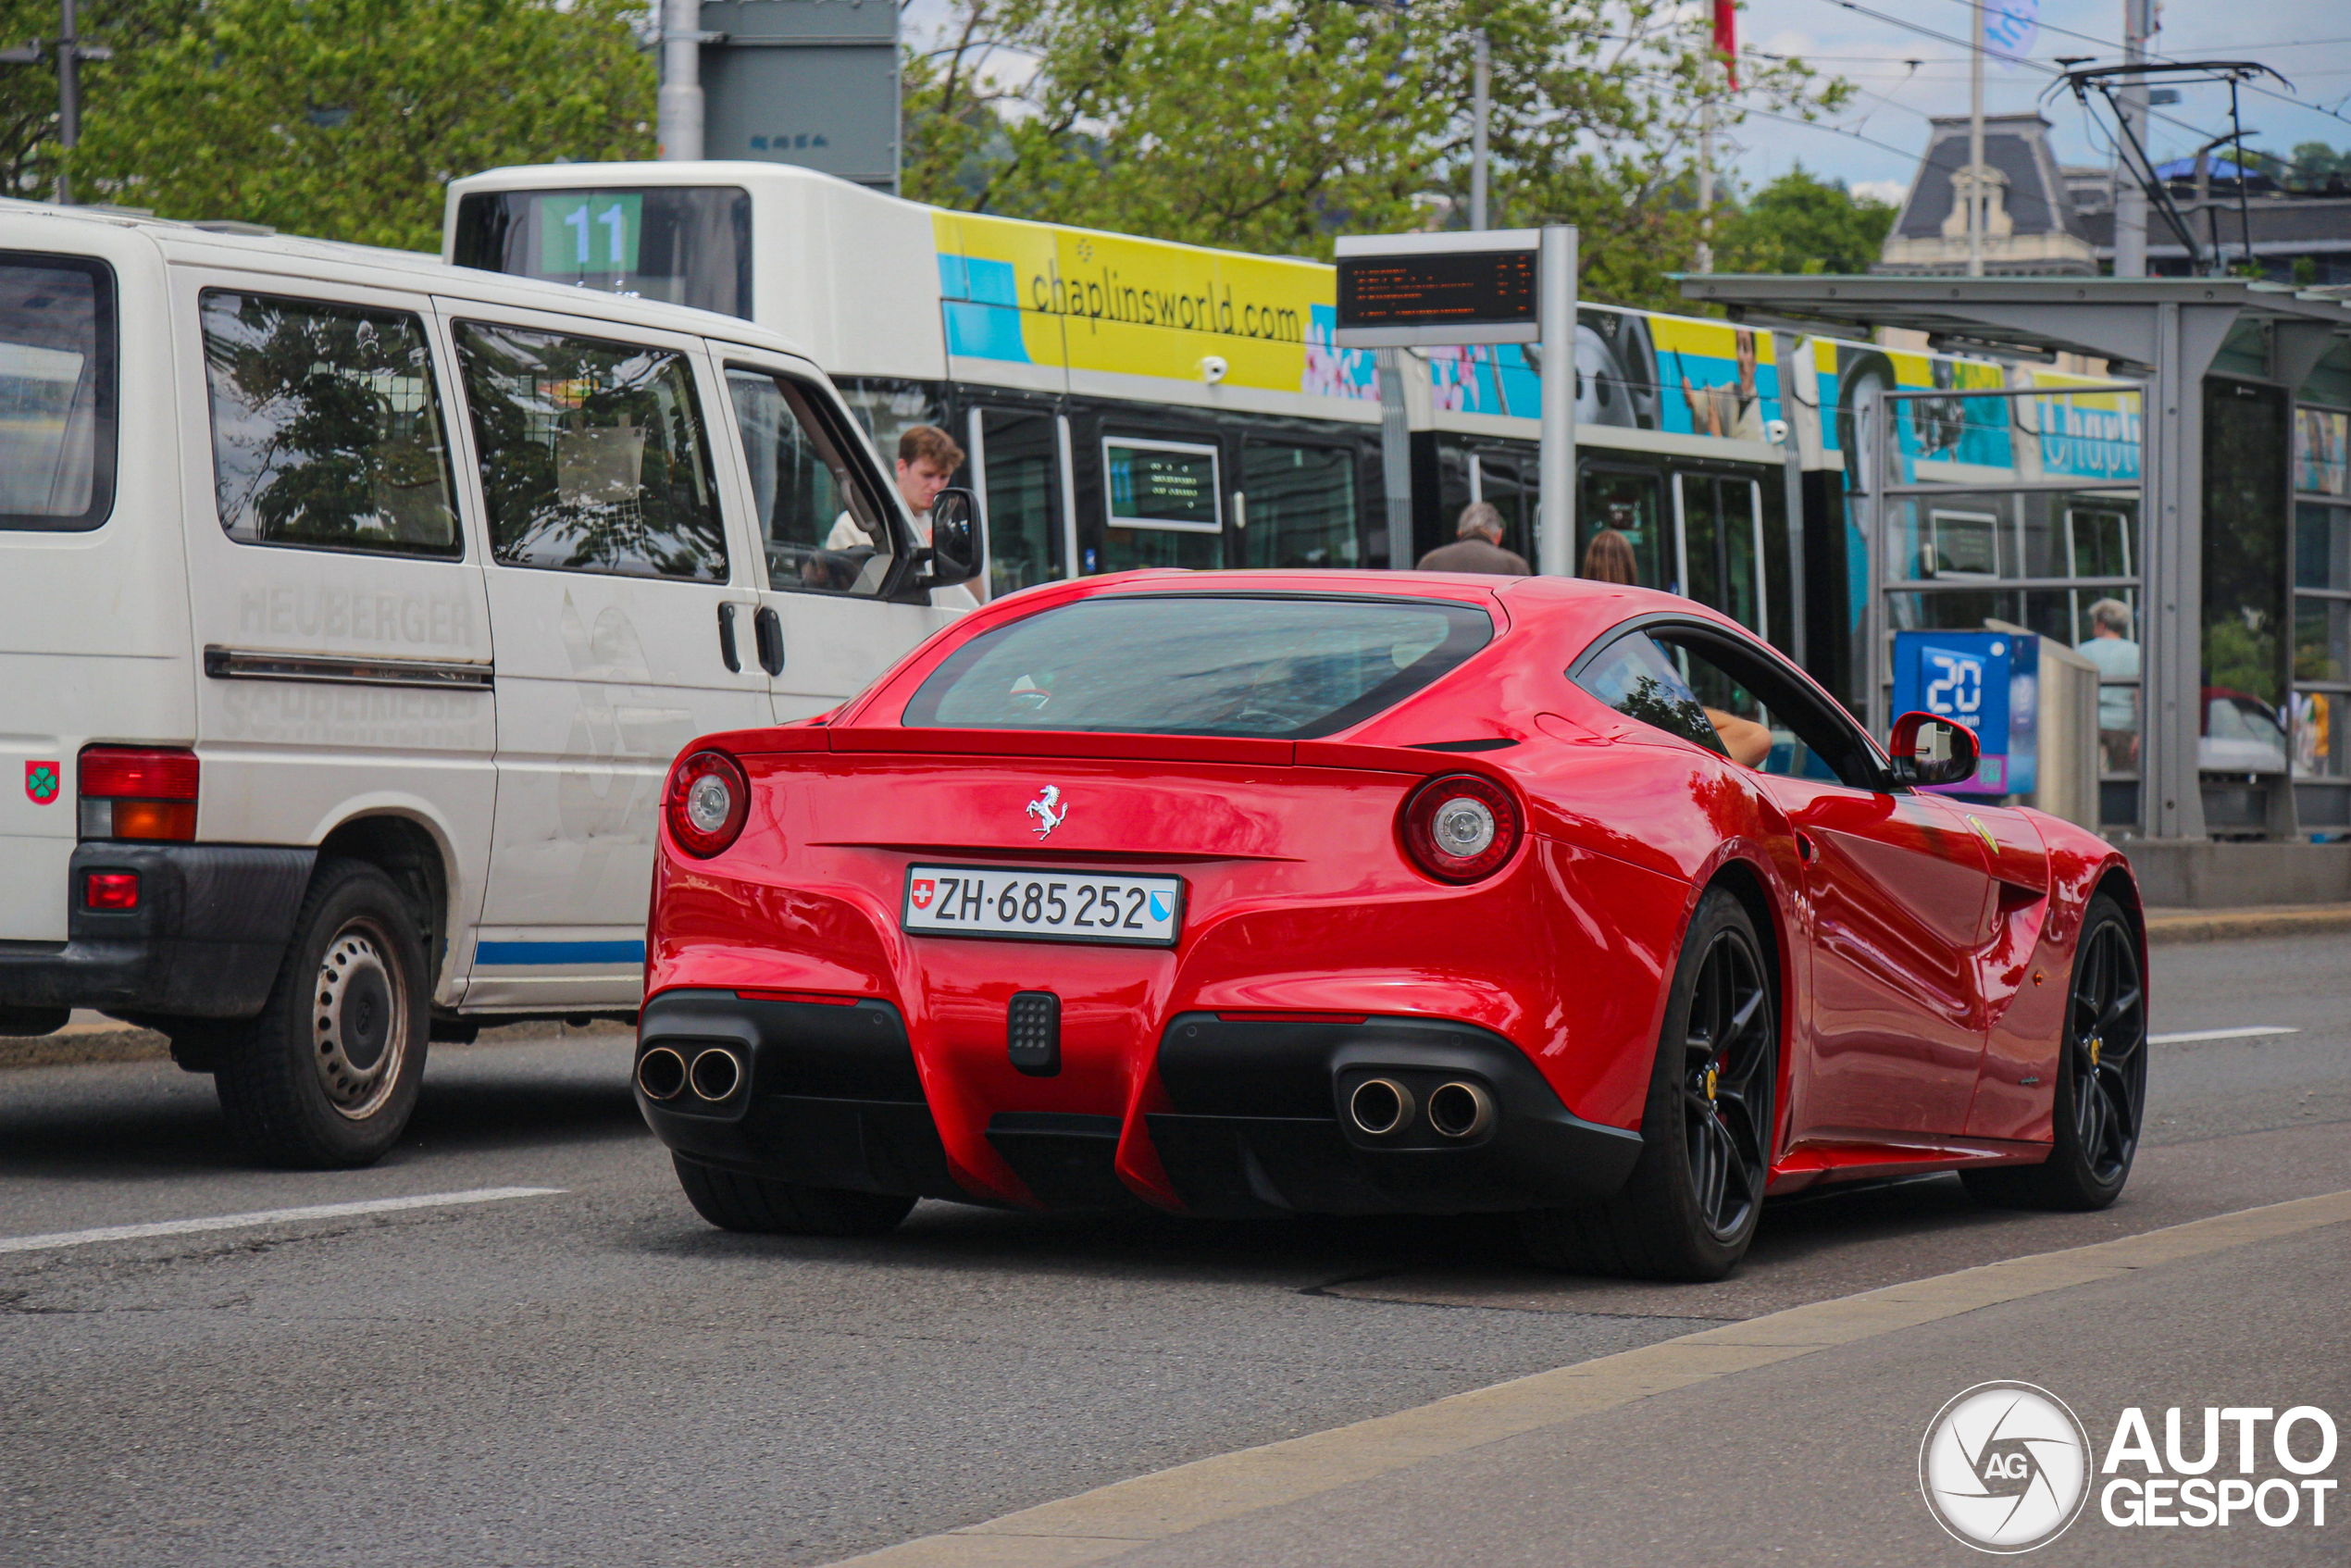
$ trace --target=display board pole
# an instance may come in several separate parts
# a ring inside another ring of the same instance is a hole
[[[1541,230],[1538,288],[1542,368],[1542,399],[1538,471],[1540,515],[1536,569],[1548,576],[1574,574],[1575,359],[1578,230],[1571,225],[1547,225]]]

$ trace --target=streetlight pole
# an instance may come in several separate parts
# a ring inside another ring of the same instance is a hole
[[[1971,56],[1969,165],[1966,181],[1968,251],[1968,277],[1981,277],[1984,273],[1984,106],[1985,25],[1984,0],[1972,0],[1972,51]]]
[[[2145,277],[2146,273],[2147,196],[2127,158],[2122,156],[2115,188],[2114,277]],[[2143,78],[2125,76],[2117,95],[2120,118],[2123,120],[2125,144],[2145,147],[2149,93]],[[2143,63],[2150,27],[2151,0],[2124,0],[2123,56],[2126,66]]]
[[[110,46],[82,44],[78,33],[77,0],[61,0],[59,36],[51,44],[36,39],[25,47],[0,50],[0,63],[38,64],[48,48],[55,47],[59,95],[58,140],[62,154],[69,154],[78,145],[80,112],[78,65],[82,59],[106,61],[114,56]],[[70,205],[68,180],[62,158],[55,188],[55,201],[59,205]]]
[[[1484,231],[1488,226],[1488,143],[1491,81],[1491,60],[1489,37],[1482,28],[1474,33],[1473,95],[1473,156],[1470,204],[1470,229]]]

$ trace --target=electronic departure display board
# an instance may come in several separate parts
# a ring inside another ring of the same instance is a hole
[[[1534,243],[1516,244],[1517,233],[1459,233],[1387,237],[1387,248],[1370,252],[1376,240],[1342,241],[1337,262],[1337,321],[1339,345],[1359,347],[1531,342],[1539,338],[1537,302],[1538,252]]]

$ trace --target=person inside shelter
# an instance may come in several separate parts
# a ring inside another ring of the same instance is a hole
[[[2088,611],[2093,635],[2076,644],[2076,650],[2098,667],[2101,681],[2134,682],[2141,675],[2141,649],[2133,637],[2133,613],[2125,602],[2109,596],[2095,602]],[[2097,701],[2102,767],[2108,772],[2128,772],[2136,767],[2138,753],[2137,691],[2128,684],[2101,685]]]
[[[1596,531],[1586,545],[1580,575],[1587,579],[1637,587],[1636,564],[1631,543],[1623,532],[1605,527]],[[1703,706],[1706,717],[1715,729],[1728,756],[1744,766],[1758,767],[1767,762],[1773,749],[1773,737],[1767,726],[1713,706]]]

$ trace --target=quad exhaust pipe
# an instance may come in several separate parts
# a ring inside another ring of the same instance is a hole
[[[687,1088],[688,1065],[678,1052],[662,1045],[646,1052],[639,1062],[636,1073],[638,1087],[650,1101],[665,1101],[675,1098]]]
[[[1427,1111],[1431,1126],[1441,1137],[1463,1141],[1483,1134],[1494,1122],[1495,1109],[1490,1094],[1478,1085],[1463,1081],[1452,1081],[1442,1085],[1429,1094]]]
[[[690,1066],[686,1058],[676,1049],[665,1045],[647,1050],[637,1064],[636,1082],[648,1100],[659,1102],[675,1101],[690,1089],[694,1097],[707,1102],[724,1101],[733,1096],[744,1080],[743,1060],[733,1049],[713,1046],[695,1054]]]
[[[1483,1136],[1494,1124],[1497,1110],[1490,1091],[1477,1084],[1460,1079],[1443,1083],[1428,1094],[1424,1110],[1429,1126],[1440,1137],[1452,1141],[1466,1141]],[[1410,1130],[1422,1108],[1411,1089],[1394,1077],[1375,1076],[1358,1084],[1347,1100],[1348,1119],[1364,1136],[1375,1138],[1388,1137]]]
[[[743,1074],[741,1061],[732,1050],[715,1047],[701,1052],[694,1059],[690,1073],[690,1087],[701,1100],[715,1102],[728,1099],[741,1084]]]
[[[1350,1119],[1365,1136],[1381,1137],[1402,1131],[1412,1123],[1417,1107],[1413,1094],[1403,1084],[1388,1077],[1372,1077],[1358,1085],[1348,1099]]]

